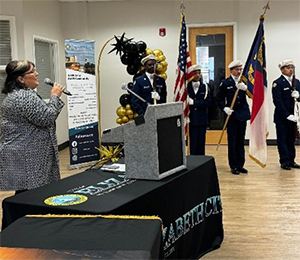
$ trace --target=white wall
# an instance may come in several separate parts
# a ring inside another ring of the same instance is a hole
[[[18,42],[20,58],[32,59],[32,34],[54,39],[60,41],[60,54],[61,82],[65,84],[64,59],[63,39],[78,39],[95,40],[95,47],[96,65],[98,60],[98,56],[105,43],[115,35],[119,36],[125,31],[127,38],[133,38],[137,41],[142,40],[147,43],[150,49],[162,49],[169,65],[167,70],[168,100],[172,101],[178,50],[178,46],[180,19],[180,7],[181,1],[136,1],[114,2],[88,2],[60,3],[55,0],[51,1],[23,1],[23,7],[18,6],[15,1],[0,0],[0,13],[4,15],[17,15]],[[269,121],[270,134],[268,139],[277,139],[273,122],[273,107],[271,95],[272,81],[281,75],[277,65],[282,59],[294,59],[297,70],[299,66],[300,48],[300,1],[280,1],[272,0],[270,4],[271,9],[267,11],[267,16],[265,20],[265,28],[269,97],[269,108],[270,112]],[[230,1],[184,1],[187,26],[208,23],[221,23],[236,22],[237,26],[236,44],[235,48],[236,59],[246,60],[249,51],[259,22],[259,17],[267,1],[252,1],[248,0]],[[115,53],[108,54],[116,40],[112,40],[105,46],[100,62],[101,110],[101,129],[116,126],[116,109],[119,105],[119,97],[124,93],[120,88],[122,83],[132,81],[132,76],[126,73],[126,68]],[[59,144],[67,140],[66,111],[63,112],[58,121],[58,130]],[[166,37],[159,37],[158,29],[165,26],[167,33]]]
[[[33,49],[34,51],[33,35],[35,35],[55,40],[59,42],[59,57],[60,63],[58,64],[60,73],[58,78],[60,82],[65,85],[64,55],[64,39],[61,28],[60,2],[55,0],[53,1],[44,0],[40,1],[6,1],[0,0],[0,10],[1,14],[12,15],[16,15],[17,36],[18,54],[18,59],[26,59],[34,61],[34,56]],[[57,120],[57,130],[58,144],[62,144],[68,140],[67,110],[66,104],[60,115]],[[67,100],[65,96],[62,96],[63,101],[67,104]],[[39,78],[41,83],[44,79]]]

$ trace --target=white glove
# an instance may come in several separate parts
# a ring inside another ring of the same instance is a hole
[[[247,89],[247,85],[244,84],[246,83],[240,82],[242,83],[238,83],[236,86],[239,90],[246,91]]]
[[[193,99],[189,97],[188,99],[189,105],[194,105],[194,100]]]
[[[298,99],[299,97],[300,96],[298,91],[296,90],[294,90],[293,92],[292,90],[291,97]]]
[[[234,111],[228,107],[224,107],[223,111],[224,109],[224,111],[227,115],[231,115]]]
[[[153,91],[155,92],[151,92],[151,98],[156,100],[160,100],[160,96],[157,92]]]
[[[297,122],[297,120],[295,116],[293,115],[289,115],[287,118],[287,120],[294,122]]]

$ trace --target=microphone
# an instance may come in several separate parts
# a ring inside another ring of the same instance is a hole
[[[135,96],[142,101],[142,102],[147,103],[147,101],[131,90],[129,89],[125,83],[124,82],[121,86],[122,91],[123,90],[127,90],[127,91]]]
[[[44,79],[44,83],[48,85],[52,86],[55,84],[50,80],[52,79],[46,78]],[[72,96],[72,95],[69,91],[65,89],[63,92],[63,93],[67,95]]]

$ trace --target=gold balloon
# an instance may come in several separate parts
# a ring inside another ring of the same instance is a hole
[[[126,107],[125,106],[126,110],[128,110],[131,109],[131,105],[129,104],[126,105]],[[126,111],[127,112],[127,111]]]
[[[158,56],[158,60],[161,61],[165,61],[166,59],[167,58],[163,55],[159,55],[161,56]]]
[[[133,122],[135,120],[131,119],[127,122]]]
[[[157,57],[161,56],[162,54],[163,56],[163,52],[159,49],[155,49],[154,51],[153,49],[153,54]]]
[[[126,114],[127,116],[132,115],[134,114],[133,110],[129,109],[127,111],[126,109]]]
[[[156,67],[156,71],[158,72],[162,72],[163,68],[164,67],[160,64],[159,63]]]
[[[161,61],[160,64],[161,65],[165,68],[167,68],[168,64],[166,61]]]
[[[122,124],[122,118],[117,118],[116,121],[117,124]]]
[[[161,77],[165,79],[166,81],[167,77],[167,74],[165,73],[163,73],[159,75]]]
[[[122,119],[121,119],[123,123],[127,123],[129,120],[130,119],[126,116],[123,116]]]
[[[133,119],[134,118],[134,114],[131,114],[127,115],[129,119]]]
[[[147,48],[146,47],[145,53],[146,51],[146,55],[152,54],[153,52],[151,49]]]
[[[116,112],[119,117],[121,117],[125,115],[126,114],[126,110],[123,106],[119,106],[121,107],[118,107]]]
[[[134,116],[134,118],[138,117],[138,113],[135,112],[133,116]]]

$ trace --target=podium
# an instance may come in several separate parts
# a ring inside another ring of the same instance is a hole
[[[142,123],[132,122],[113,128],[104,131],[101,139],[101,143],[124,143],[124,147],[126,171],[126,177],[136,179],[159,180],[186,168],[187,163],[186,158],[186,153],[184,131],[183,104],[180,102],[173,102],[164,104],[150,105],[148,106]]]

